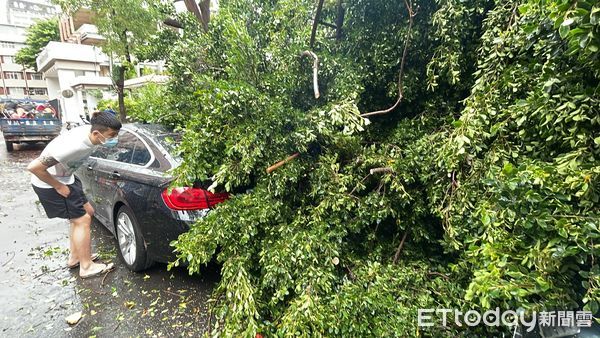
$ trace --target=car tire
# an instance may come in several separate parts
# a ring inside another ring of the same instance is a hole
[[[120,258],[127,267],[129,269],[136,272],[142,271],[150,267],[154,263],[148,256],[144,240],[138,223],[132,210],[128,207],[124,205],[119,208],[115,221],[115,229],[116,233],[117,247]]]
[[[9,141],[4,142],[6,143],[6,148],[8,152],[12,152],[14,149],[14,147],[13,142]]]

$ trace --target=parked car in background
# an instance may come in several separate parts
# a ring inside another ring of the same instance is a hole
[[[169,186],[173,179],[167,172],[178,165],[179,161],[173,153],[174,143],[179,136],[166,128],[150,124],[126,124],[120,131],[117,144],[114,148],[99,147],[76,174],[81,180],[87,197],[95,210],[95,217],[114,234],[117,241],[119,255],[128,268],[134,271],[140,271],[149,267],[155,262],[167,262],[175,258],[170,242],[189,229],[189,224],[204,216],[216,205],[223,202],[230,196],[226,193],[211,193],[200,186],[175,188],[171,190]]]

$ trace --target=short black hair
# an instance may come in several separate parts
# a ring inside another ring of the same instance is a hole
[[[92,116],[90,121],[91,125],[91,131],[97,130],[101,132],[108,130],[109,128],[119,132],[122,126],[121,122],[117,119],[115,115],[111,113],[103,111],[98,112],[94,112]]]

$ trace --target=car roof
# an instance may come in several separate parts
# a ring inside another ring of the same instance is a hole
[[[173,151],[173,147],[166,147],[164,140],[160,140],[164,136],[172,136],[178,133],[171,128],[161,125],[157,124],[145,123],[128,123],[123,125],[123,128],[134,132],[142,135],[149,140],[157,147],[158,147],[163,154],[168,157],[168,159],[174,166],[179,165],[179,159]]]
[[[137,123],[128,123],[123,125],[124,128],[132,130],[135,132],[141,133],[147,136],[152,138],[164,135],[172,134],[174,133],[173,129],[159,124],[144,123],[140,123],[136,122]]]

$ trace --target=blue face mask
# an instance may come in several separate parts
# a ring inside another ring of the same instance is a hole
[[[101,144],[105,147],[111,148],[117,145],[118,141],[118,136],[116,136],[107,140],[106,137],[104,142],[101,142]],[[104,136],[103,137],[104,139]]]
[[[113,137],[115,138],[108,139],[103,145],[106,147],[111,148],[117,145],[118,141],[118,137]]]

